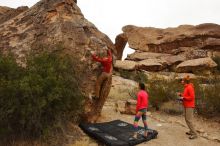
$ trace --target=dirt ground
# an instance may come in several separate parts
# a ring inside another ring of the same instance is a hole
[[[151,145],[152,146],[220,146],[220,122],[215,122],[214,119],[204,119],[200,117],[196,116],[195,119],[196,129],[199,134],[199,138],[193,140],[189,140],[187,135],[185,133],[188,129],[185,123],[184,117],[183,115],[177,116],[172,116],[164,113],[158,112],[152,112],[148,117],[147,121],[148,121],[149,128],[157,130],[159,133],[157,139],[152,140],[148,142],[140,144],[139,146]],[[129,98],[128,92],[137,86],[137,83],[131,80],[125,79],[117,76],[113,76],[112,87],[108,99],[103,107],[101,116],[98,122],[105,122],[114,120],[118,119],[129,123],[133,123],[134,115],[129,115],[121,114],[114,109],[116,109],[115,104],[120,100],[125,100]],[[90,138],[84,133],[84,138],[70,146],[103,146],[102,144],[98,144],[95,140]],[[139,125],[143,126],[140,119]],[[174,105],[166,105],[169,107]]]
[[[185,123],[184,118],[183,116],[172,116],[161,113],[156,112],[152,112],[148,117],[148,122],[149,128],[157,130],[159,133],[157,139],[152,140],[148,142],[137,145],[139,146],[143,146],[147,145],[156,146],[216,146],[220,145],[220,143],[214,140],[207,140],[209,139],[203,137],[203,135],[207,136],[211,133],[218,133],[214,136],[219,136],[220,134],[220,124],[218,123],[209,123],[208,121],[204,121],[200,119],[196,118],[196,123],[197,123],[196,127],[201,131],[199,138],[193,140],[189,140],[187,135],[184,133],[188,131],[187,125],[186,127]],[[114,107],[114,103],[106,102],[102,112],[102,116],[100,117],[99,122],[105,122],[113,120],[118,119],[131,123],[133,123],[133,120],[134,116],[121,114],[115,111],[113,107]],[[143,126],[141,122],[141,120],[139,124]],[[203,124],[200,122],[204,122]]]

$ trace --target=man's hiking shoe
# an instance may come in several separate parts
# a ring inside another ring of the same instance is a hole
[[[191,139],[195,139],[199,137],[196,135],[192,135],[188,138]]]
[[[186,135],[192,135],[192,133],[190,132],[186,132]]]

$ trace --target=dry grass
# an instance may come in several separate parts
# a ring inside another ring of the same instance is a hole
[[[160,110],[166,113],[173,115],[179,115],[183,114],[183,107],[181,102],[175,101],[177,102],[173,101],[171,101],[163,103]]]
[[[2,144],[2,146],[4,145],[5,146],[47,146],[47,145],[40,142],[28,140],[22,141],[24,140],[16,140],[6,143]]]
[[[98,146],[99,145],[98,142],[93,139],[86,136],[81,139],[72,144],[68,145],[69,146]]]

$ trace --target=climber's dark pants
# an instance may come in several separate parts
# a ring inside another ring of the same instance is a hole
[[[100,90],[101,86],[104,81],[109,79],[110,78],[112,74],[110,73],[102,72],[100,76],[98,78],[96,82],[95,91],[95,95],[98,99],[100,95]]]

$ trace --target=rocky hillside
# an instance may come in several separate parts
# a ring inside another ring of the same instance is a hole
[[[9,11],[13,9],[8,7],[2,6],[0,6],[0,16]]]
[[[148,71],[163,71],[170,72],[193,73],[203,73],[208,74],[214,70],[217,65],[211,58],[212,57],[220,56],[220,25],[214,24],[202,24],[197,26],[187,25],[182,25],[176,28],[171,28],[163,29],[148,27],[139,27],[130,25],[122,27],[123,33],[118,35],[116,38],[116,50],[119,52],[117,58],[121,59],[124,48],[127,42],[129,45],[129,47],[136,50],[135,53],[131,54],[126,58],[133,67],[126,65],[127,70],[141,69]],[[125,66],[126,63],[117,60],[116,68],[121,68],[122,64]]]
[[[31,52],[37,54],[45,50],[50,52],[62,50],[63,53],[67,53],[77,60],[78,65],[72,66],[79,69],[86,69],[81,77],[82,77],[84,82],[80,84],[82,91],[86,97],[84,118],[88,121],[96,121],[101,111],[103,105],[108,95],[111,85],[111,80],[108,80],[102,87],[100,99],[89,103],[88,95],[94,92],[95,82],[97,78],[97,72],[101,70],[99,65],[91,60],[91,51],[94,51],[99,54],[106,53],[106,48],[114,50],[114,45],[108,37],[97,29],[92,23],[85,19],[80,9],[77,5],[75,0],[42,0],[28,10],[26,7],[15,9],[5,9],[0,11],[1,22],[0,23],[0,51],[4,54],[8,54],[9,52],[15,55],[18,63],[25,67],[26,57]]]
[[[4,23],[6,21],[11,19],[15,17],[21,13],[27,10],[28,8],[27,6],[19,7],[16,9],[14,9],[6,7],[1,7],[0,5],[0,24]]]

